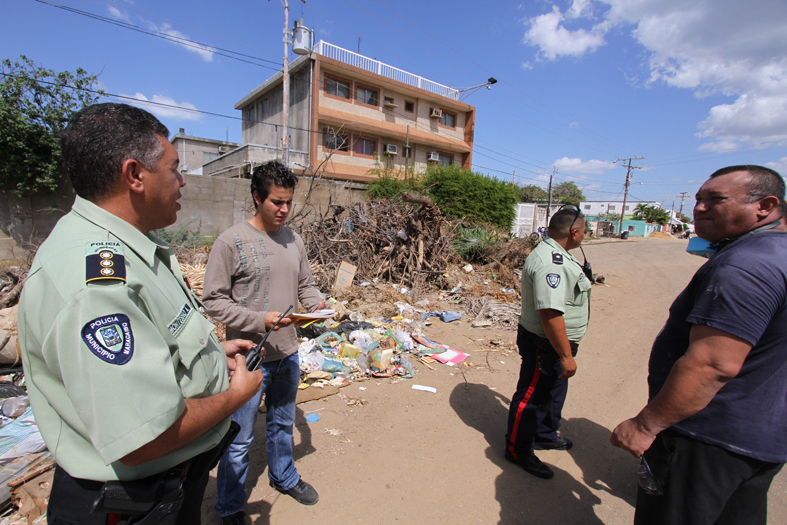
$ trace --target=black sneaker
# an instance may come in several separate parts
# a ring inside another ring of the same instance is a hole
[[[246,514],[242,511],[226,516],[221,517],[221,525],[245,525],[246,523],[245,519]]]
[[[573,440],[559,436],[557,440],[552,442],[535,442],[534,446],[535,450],[570,450],[573,446]]]
[[[299,478],[298,482],[294,487],[285,490],[276,485],[273,481],[270,481],[270,486],[282,493],[291,496],[298,502],[304,505],[313,505],[317,503],[319,499],[319,496],[313,487]]]
[[[521,467],[530,474],[543,479],[550,479],[554,476],[554,472],[536,456],[532,453],[526,457],[517,459],[506,449],[505,455],[505,459]]]

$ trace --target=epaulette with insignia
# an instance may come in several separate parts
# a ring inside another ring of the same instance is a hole
[[[552,255],[552,260],[553,264],[560,265],[564,264],[563,263],[563,256],[561,253],[557,252],[553,252]]]
[[[101,241],[99,242],[91,242],[86,244],[86,283],[104,280],[114,280],[126,282],[126,270],[122,244],[118,242],[108,241]]]

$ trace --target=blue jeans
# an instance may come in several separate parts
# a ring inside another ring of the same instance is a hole
[[[249,467],[249,450],[254,437],[253,430],[257,417],[262,395],[266,394],[265,398],[267,433],[267,457],[270,480],[279,487],[286,490],[296,485],[300,478],[294,464],[293,455],[293,430],[295,415],[295,403],[300,374],[298,352],[282,360],[262,363],[263,379],[261,390],[242,407],[233,414],[232,419],[241,426],[241,430],[220,461],[217,474],[218,501],[214,507],[221,517],[243,511],[247,496],[244,486]]]

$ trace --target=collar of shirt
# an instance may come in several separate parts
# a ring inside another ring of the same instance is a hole
[[[566,257],[570,260],[574,262],[581,267],[582,266],[577,259],[576,259],[567,251],[552,238],[548,238],[543,241],[553,248],[557,250]]]
[[[132,250],[150,266],[154,264],[157,250],[161,250],[160,259],[168,263],[170,259],[170,251],[169,246],[150,235],[146,236],[138,229],[126,221],[91,202],[76,195],[72,211],[81,217],[112,234]]]

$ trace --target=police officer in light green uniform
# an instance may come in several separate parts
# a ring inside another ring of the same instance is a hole
[[[522,307],[518,331],[517,344],[522,360],[518,384],[509,409],[505,457],[537,477],[549,480],[554,475],[551,469],[535,456],[533,450],[569,450],[573,444],[571,440],[558,434],[562,409],[567,394],[568,378],[575,374],[577,367],[574,357],[580,341],[586,332],[590,316],[590,279],[582,266],[568,251],[579,247],[584,237],[585,221],[577,207],[558,210],[549,223],[549,238],[540,243],[527,258],[522,273]]]
[[[582,271],[582,264],[552,238],[548,238],[536,247],[526,260],[523,271],[522,304],[520,324],[530,332],[542,337],[547,337],[537,310],[551,309],[561,312],[564,320],[567,339],[574,342],[579,342],[585,334],[589,323],[591,283]]]
[[[247,341],[219,342],[182,275],[174,252],[148,232],[175,223],[182,180],[177,153],[167,140],[168,131],[150,114],[137,108],[118,104],[97,104],[74,114],[63,136],[63,159],[77,195],[72,211],[63,217],[38,251],[21,295],[18,324],[24,369],[33,412],[42,435],[57,462],[48,513],[49,523],[106,523],[107,514],[90,514],[90,508],[104,480],[139,480],[153,484],[157,475],[215,448],[230,427],[230,415],[260,389],[261,372],[247,372],[242,354],[253,345]],[[186,487],[186,498],[177,523],[199,523],[199,509],[208,472]],[[227,367],[236,370],[230,382]]]

